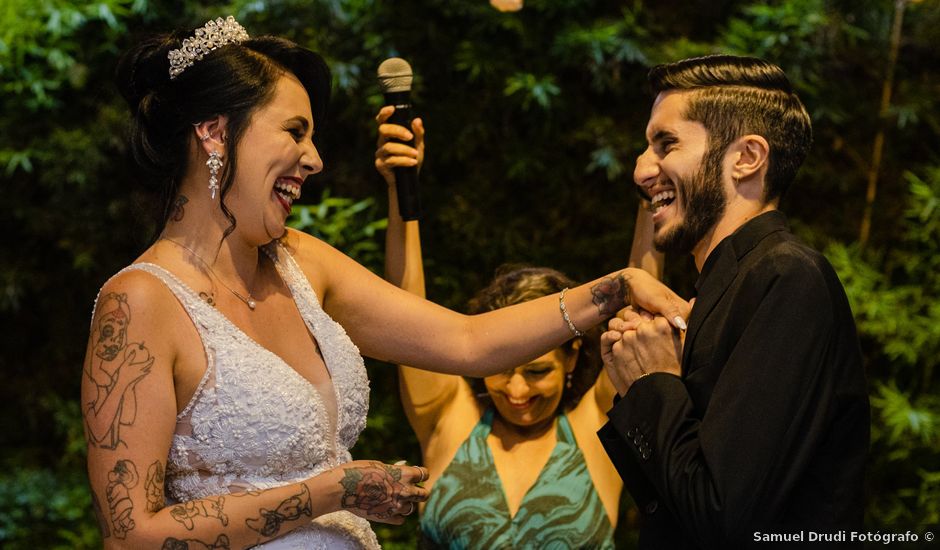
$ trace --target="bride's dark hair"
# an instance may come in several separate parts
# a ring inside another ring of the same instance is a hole
[[[116,84],[131,110],[130,145],[135,160],[144,171],[148,182],[159,194],[156,235],[161,233],[172,211],[187,164],[190,140],[194,139],[193,124],[221,115],[228,117],[223,170],[220,179],[220,202],[222,211],[230,223],[225,236],[233,231],[237,222],[224,202],[237,170],[236,148],[253,113],[272,99],[277,81],[285,73],[294,74],[307,91],[316,128],[321,131],[330,98],[330,73],[326,64],[318,54],[283,38],[263,36],[220,47],[188,67],[172,81],[169,75],[168,51],[180,48],[184,39],[193,36],[194,30],[149,37],[128,51],[120,59],[116,73]]]

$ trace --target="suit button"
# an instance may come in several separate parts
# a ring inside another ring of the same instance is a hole
[[[651,501],[646,505],[644,510],[646,514],[651,515],[655,513],[658,509],[658,501],[654,500],[652,501]]]
[[[629,438],[633,438],[636,432],[634,428],[631,428],[626,432],[626,436]]]
[[[643,449],[645,450],[641,451],[641,456],[644,461],[649,459],[649,458],[651,454],[649,450],[650,449]]]
[[[641,441],[639,437],[635,437],[634,439],[633,437],[633,443],[635,446],[639,446]]]

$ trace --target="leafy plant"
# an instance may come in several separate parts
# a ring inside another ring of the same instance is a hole
[[[909,172],[904,175],[909,184],[905,216],[908,221],[903,232],[889,248],[862,251],[859,247],[834,244],[826,251],[844,283],[858,323],[859,331],[868,352],[868,368],[872,383],[872,463],[870,479],[871,502],[868,510],[869,520],[873,525],[905,524],[915,527],[935,523],[940,515],[940,472],[934,460],[940,447],[940,404],[934,372],[940,357],[940,271],[938,265],[940,250],[940,168],[929,167],[924,178]]]

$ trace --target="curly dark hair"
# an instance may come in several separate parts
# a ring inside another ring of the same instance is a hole
[[[489,285],[478,292],[468,303],[468,313],[477,314],[532,300],[544,296],[560,292],[563,288],[578,286],[575,282],[557,270],[544,267],[534,267],[517,264],[506,264],[497,269],[494,279]],[[558,410],[570,410],[578,404],[585,393],[594,385],[601,368],[599,340],[601,328],[595,327],[582,335],[578,357],[571,379],[571,387],[564,388]],[[476,394],[488,398],[486,387],[482,378],[466,378]],[[574,342],[578,339],[571,339],[560,347],[567,354],[575,353]]]

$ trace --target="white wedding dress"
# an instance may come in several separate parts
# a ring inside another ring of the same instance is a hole
[[[201,336],[207,358],[207,369],[190,403],[179,413],[166,468],[165,489],[168,502],[183,502],[210,496],[272,488],[300,481],[352,460],[349,451],[367,422],[369,384],[362,357],[344,329],[324,312],[306,277],[289,253],[280,244],[271,244],[264,248],[289,288],[307,326],[319,346],[333,384],[323,384],[321,391],[334,391],[336,407],[335,431],[320,391],[281,359],[257,343],[175,276],[156,264],[140,263],[125,268],[146,271],[163,281],[181,302]],[[266,549],[341,549],[380,548],[368,521],[344,510],[315,518],[308,524],[258,547]]]

